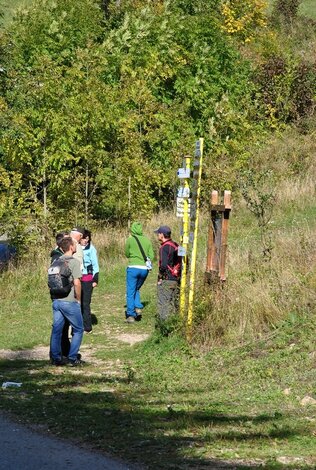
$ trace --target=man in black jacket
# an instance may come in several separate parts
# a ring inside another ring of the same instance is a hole
[[[179,282],[181,273],[181,259],[178,255],[178,244],[171,239],[171,230],[169,226],[160,226],[155,232],[157,235],[160,243],[159,258],[159,268],[157,288],[158,300],[158,316],[161,321],[164,321],[172,315],[176,313],[177,310]]]

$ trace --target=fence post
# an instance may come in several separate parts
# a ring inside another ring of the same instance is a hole
[[[225,267],[227,254],[228,224],[229,224],[229,217],[231,209],[231,191],[224,191],[224,199],[223,204],[219,204],[218,195],[218,191],[213,191],[211,201],[211,218],[208,235],[207,257],[205,279],[209,284],[214,283],[218,283],[218,281],[226,281]]]

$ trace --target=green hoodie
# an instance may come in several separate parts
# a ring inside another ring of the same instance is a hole
[[[154,256],[154,253],[151,241],[146,237],[142,233],[142,225],[138,222],[134,222],[131,227],[131,236],[126,240],[125,249],[125,254],[128,259],[128,266],[146,266],[146,264],[136,240],[133,235],[137,236],[146,256],[153,260]]]

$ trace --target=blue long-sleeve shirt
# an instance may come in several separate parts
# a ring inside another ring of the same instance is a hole
[[[97,251],[93,244],[89,243],[83,250],[83,274],[92,274],[93,276],[93,281],[97,283],[98,283],[99,269],[98,259],[97,255]]]

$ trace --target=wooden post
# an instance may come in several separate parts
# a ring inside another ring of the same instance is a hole
[[[200,199],[201,183],[203,159],[203,151],[204,139],[200,138],[196,143],[195,150],[195,158],[193,168],[193,179],[195,183],[194,187],[195,191],[194,197],[195,201],[192,200],[192,208],[194,212],[191,219],[194,229],[192,247],[190,268],[189,285],[188,306],[187,329],[187,338],[191,339],[193,316],[193,306],[195,285],[196,267],[197,253],[198,237],[199,217]]]
[[[231,191],[224,191],[224,205],[225,209],[223,215],[222,221],[221,240],[220,250],[219,271],[219,276],[221,281],[225,281],[226,279],[225,271],[225,267],[227,251],[227,246],[228,230],[229,218],[231,207]]]
[[[211,217],[211,222],[209,226],[208,237],[207,253],[207,257],[206,272],[210,272],[212,270],[213,266],[213,259],[215,251],[215,229],[212,218]],[[218,192],[216,191],[212,191],[211,200],[211,206],[219,204],[218,203]]]
[[[219,204],[218,191],[212,191],[211,202],[211,218],[208,235],[207,256],[205,279],[209,284],[227,280],[226,279],[225,268],[227,249],[228,227],[230,210],[231,210],[231,191],[224,191],[224,204]]]

